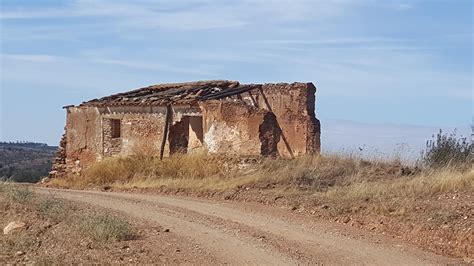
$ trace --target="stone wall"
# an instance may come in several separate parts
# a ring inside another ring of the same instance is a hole
[[[266,111],[250,106],[242,101],[232,102],[234,101],[220,101],[216,100],[201,103],[201,108],[203,112],[204,142],[207,151],[212,154],[249,155],[260,155],[259,125],[262,124]]]
[[[80,174],[83,167],[91,164],[102,159],[102,120],[100,114],[97,108],[79,107],[67,107],[66,130],[66,137],[67,141],[66,148],[66,167],[69,174]]]
[[[315,116],[315,97],[316,87],[311,83],[293,83],[291,84],[281,83],[279,84],[264,84],[261,91],[255,95],[259,107],[273,112],[282,130],[282,141],[278,143],[278,148],[281,155],[288,157],[299,156],[305,154],[312,154],[320,152],[320,123]]]
[[[290,158],[306,154],[316,154],[320,152],[320,122],[315,116],[315,97],[316,87],[311,83],[294,83],[290,84],[284,83],[278,84],[264,84],[258,89],[253,90],[240,96],[243,101],[249,106],[259,109],[265,110],[274,114],[274,122],[279,130],[273,132],[280,135],[280,139],[277,143],[278,153],[281,156]],[[250,134],[255,135],[257,131],[253,130]],[[263,122],[260,117],[258,121]]]
[[[66,168],[68,173],[75,174],[80,174],[85,167],[110,156],[123,156],[135,154],[157,156],[161,145],[166,115],[166,107],[112,107],[108,108],[86,107],[69,107],[67,110],[66,133],[67,142],[66,147]],[[199,124],[194,117],[200,117],[200,108],[183,107],[177,106],[172,109],[172,118],[170,128],[183,121],[188,121],[190,129],[193,134],[189,144],[189,149],[195,151],[202,147],[202,133],[193,128]],[[120,137],[112,138],[112,120],[120,121]],[[170,138],[165,145],[164,156],[170,156]],[[189,123],[192,119],[193,124]]]
[[[67,175],[66,162],[67,155],[66,153],[66,149],[67,141],[66,134],[64,133],[61,138],[60,142],[53,161],[51,170],[49,173],[49,178],[52,178],[63,177]]]

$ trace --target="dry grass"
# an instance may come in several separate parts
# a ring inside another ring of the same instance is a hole
[[[39,198],[36,202],[36,208],[38,212],[42,217],[50,220],[56,223],[70,219],[70,218],[73,213],[73,206],[69,202],[50,196],[44,197]]]
[[[33,194],[33,192],[29,189],[25,187],[19,187],[13,186],[7,183],[4,183],[0,186],[2,187],[0,191],[6,194],[6,199],[12,204],[25,204],[32,200]]]
[[[220,164],[221,160],[216,157],[211,157],[199,155],[190,155],[188,156],[174,156],[171,158],[165,158],[162,162],[157,158],[150,157],[146,158],[141,156],[110,158],[96,164],[85,171],[84,176],[77,178],[54,179],[51,184],[64,187],[85,187],[89,186],[110,184],[119,182],[124,183],[129,182],[133,180],[143,182],[142,180],[167,178],[199,180],[224,173],[224,166]]]
[[[72,203],[52,196],[39,196],[29,189],[12,184],[4,183],[0,185],[0,206],[7,210],[11,210],[17,213],[25,211],[31,215],[37,216],[43,220],[47,220],[55,224],[66,223],[70,228],[75,229],[82,234],[91,238],[96,241],[101,242],[119,241],[132,239],[136,234],[133,227],[124,219],[115,215],[79,207]],[[19,249],[24,250],[35,243],[35,238],[31,236],[26,232],[21,232],[20,234],[8,236],[4,240],[6,245],[12,249]]]
[[[437,171],[426,171],[410,177],[402,177],[391,180],[386,180],[382,179],[374,181],[354,182],[346,186],[337,186],[330,189],[325,193],[319,193],[318,196],[335,201],[344,201],[348,203],[353,203],[357,201],[386,201],[392,199],[411,199],[431,197],[440,194],[453,192],[466,191],[474,192],[474,171],[458,171],[450,169],[444,169]]]
[[[35,237],[31,235],[24,231],[20,231],[20,232],[3,236],[2,242],[6,251],[10,251],[27,250],[32,247],[35,243]]]
[[[135,233],[132,228],[130,224],[125,220],[121,218],[114,216],[106,214],[99,215],[97,214],[90,213],[82,216],[81,219],[76,220],[76,225],[84,234],[89,235],[93,240],[101,242],[116,241],[129,240],[135,238]]]
[[[276,159],[268,159],[256,158],[251,159],[233,158],[223,158],[201,155],[188,155],[166,158],[162,161],[152,157],[135,156],[131,157],[111,158],[98,163],[85,171],[85,176],[51,180],[51,184],[62,187],[85,187],[101,185],[109,185],[120,188],[153,188],[162,187],[172,189],[180,189],[203,192],[203,191],[218,192],[248,187],[266,188],[269,184],[291,192],[308,192],[325,198],[351,201],[358,200],[377,199],[381,200],[390,198],[431,196],[438,193],[463,190],[473,190],[474,176],[472,169],[468,171],[461,171],[448,168],[435,170],[422,170],[402,166],[398,161],[384,161],[378,160],[368,161],[348,156],[335,155],[329,156],[305,156],[290,160],[280,158]]]

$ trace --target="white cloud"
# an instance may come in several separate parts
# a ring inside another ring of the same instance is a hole
[[[18,60],[34,62],[43,63],[55,62],[56,61],[63,60],[66,58],[53,55],[35,54],[0,54],[0,59],[3,60],[1,61],[10,59],[11,60]]]
[[[238,27],[250,24],[256,20],[271,22],[283,22],[309,20],[320,20],[330,17],[342,15],[349,7],[353,5],[354,1],[328,0],[252,0],[230,1],[124,1],[98,0],[94,1],[88,0],[75,0],[67,5],[56,8],[50,8],[3,10],[0,14],[0,19],[6,20],[13,19],[46,19],[84,17],[105,18],[115,19],[118,24],[127,27],[148,29],[153,28],[184,30],[191,30]]]
[[[77,58],[75,57],[67,57],[54,55],[36,54],[0,54],[0,59],[3,64],[15,64],[14,61],[25,61],[37,64],[38,67],[46,66],[56,62],[74,64],[87,64],[110,65],[136,69],[154,71],[164,73],[171,73],[201,76],[211,76],[216,74],[212,71],[217,67],[208,65],[201,65],[198,67],[182,67],[174,65],[154,62],[108,58],[86,57]]]
[[[89,59],[88,61],[93,63],[114,65],[116,66],[120,66],[145,70],[149,70],[163,72],[171,72],[180,74],[199,75],[205,76],[214,75],[214,73],[208,70],[205,70],[201,67],[191,68],[193,67],[180,67],[163,64],[146,62],[142,61],[133,61],[110,59]]]

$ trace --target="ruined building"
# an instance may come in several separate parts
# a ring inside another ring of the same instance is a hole
[[[234,81],[223,81],[219,80],[155,85],[88,101],[76,106],[65,106],[67,116],[65,130],[53,168],[52,175],[57,176],[67,173],[79,174],[83,168],[108,157],[134,154],[138,147],[154,150],[156,156],[168,156],[173,154],[203,152],[211,154],[280,156],[289,158],[305,154],[312,154],[320,152],[320,124],[315,115],[315,86],[311,83],[244,84]]]

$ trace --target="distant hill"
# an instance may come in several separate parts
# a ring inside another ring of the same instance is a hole
[[[49,146],[43,143],[27,142],[0,142],[0,180],[8,180],[18,182],[37,182],[43,177],[47,176],[50,171],[55,152],[57,148],[56,146]]]

